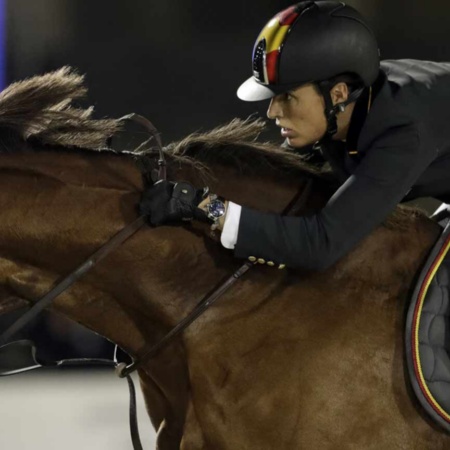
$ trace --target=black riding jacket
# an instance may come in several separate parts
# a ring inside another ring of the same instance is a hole
[[[252,256],[287,266],[321,270],[329,267],[348,252],[386,218],[399,202],[425,196],[434,197],[445,202],[450,200],[450,69],[450,63],[441,63],[412,60],[387,60],[382,62],[380,74],[372,89],[372,105],[367,113],[369,90],[365,91],[356,103],[350,125],[346,143],[337,142],[322,152],[344,182],[321,211],[310,217],[290,217],[264,213],[243,207],[239,225],[238,238],[235,248],[235,257],[246,258]]]

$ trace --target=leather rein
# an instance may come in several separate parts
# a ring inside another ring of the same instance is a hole
[[[66,366],[82,364],[112,366],[120,378],[127,378],[130,392],[130,420],[131,436],[134,450],[142,450],[137,424],[135,390],[130,374],[135,371],[170,343],[196,320],[258,262],[247,261],[222,283],[218,285],[214,291],[199,302],[195,308],[158,342],[135,359],[129,364],[117,361],[117,345],[114,360],[84,358],[80,359],[62,360],[52,365],[59,366]],[[141,216],[120,231],[72,272],[58,283],[0,335],[0,345],[6,344],[8,340],[46,308],[59,295],[67,289],[108,254],[114,250],[146,224],[145,216]],[[122,121],[132,120],[145,127],[151,134],[157,143],[159,155],[158,164],[158,181],[167,180],[167,167],[162,145],[158,132],[151,122],[142,116],[133,113],[118,119]],[[312,190],[313,178],[307,178],[300,188],[298,192],[284,209],[282,215],[295,215],[304,207]]]

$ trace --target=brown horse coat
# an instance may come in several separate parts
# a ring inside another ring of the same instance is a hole
[[[280,449],[349,450],[374,449],[443,450],[450,447],[450,438],[429,424],[414,404],[405,383],[402,333],[408,291],[425,257],[438,235],[438,226],[418,213],[399,210],[392,219],[365,239],[357,249],[325,273],[312,273],[256,267],[180,337],[139,372],[150,417],[158,431],[158,448],[191,450]],[[131,155],[53,147],[39,133],[22,136],[34,145],[16,139],[7,140],[4,132],[6,149],[0,156],[0,265],[1,313],[22,306],[44,294],[57,279],[68,273],[117,231],[137,217],[136,207],[143,187],[141,175]],[[180,227],[148,228],[138,233],[57,299],[53,308],[119,344],[133,355],[137,355],[182,319],[208,291],[240,264],[221,246],[205,224],[194,223]],[[202,185],[207,177],[211,190],[244,205],[278,213],[290,202],[304,177],[315,177],[314,189],[304,213],[320,207],[332,191],[329,179],[303,166],[298,158],[253,141],[261,125],[236,121],[205,136],[193,136],[167,150],[170,163],[169,178]],[[13,127],[15,136],[20,134],[21,127]]]

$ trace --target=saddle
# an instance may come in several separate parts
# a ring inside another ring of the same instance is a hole
[[[450,433],[450,251],[450,220],[447,213],[446,221],[440,223],[445,226],[441,236],[432,250],[423,268],[413,293],[407,316],[405,336],[407,366],[412,387],[419,402],[434,422]]]

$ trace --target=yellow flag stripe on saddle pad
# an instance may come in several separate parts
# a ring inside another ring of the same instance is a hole
[[[450,422],[450,414],[441,407],[433,396],[428,387],[423,374],[419,348],[419,332],[422,310],[429,287],[436,273],[450,248],[450,235],[446,241],[431,267],[422,285],[419,295],[414,314],[412,344],[412,351],[416,375],[423,394],[434,410],[444,419],[448,422]]]

